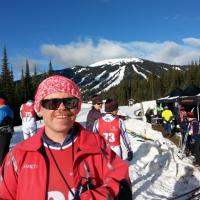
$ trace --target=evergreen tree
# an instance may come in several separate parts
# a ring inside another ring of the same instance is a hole
[[[33,93],[35,94],[37,87],[39,83],[38,82],[37,71],[37,67],[38,66],[34,65],[34,72],[32,77],[32,81]]]
[[[23,67],[22,66],[21,73],[21,78],[20,83],[16,90],[19,90],[19,93],[20,97],[19,98],[21,99],[22,103],[24,103],[26,99],[26,95],[25,84],[25,79]]]
[[[24,84],[23,88],[24,86],[24,96],[25,100],[32,99],[33,99],[34,93],[33,95],[32,81],[31,79],[29,65],[28,60],[26,60],[26,64],[25,73],[23,84]]]
[[[1,95],[5,97],[8,102],[8,103],[12,104],[14,99],[14,88],[13,75],[12,71],[10,71],[8,64],[7,52],[6,47],[4,47],[3,54],[2,64],[1,81]]]
[[[48,76],[50,76],[54,74],[54,73],[51,60],[50,59],[48,71]]]

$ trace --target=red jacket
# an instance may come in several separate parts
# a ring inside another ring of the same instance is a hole
[[[46,200],[47,173],[47,169],[45,160],[43,154],[41,153],[42,141],[41,137],[44,132],[44,128],[41,128],[33,137],[18,144],[8,153],[0,170],[0,199],[14,200]],[[81,200],[86,200],[95,199],[99,200],[114,199],[119,191],[119,181],[125,179],[129,183],[128,164],[113,153],[109,148],[105,148],[104,140],[100,138],[98,134],[94,134],[86,130],[77,123],[76,124],[80,129],[80,134],[78,135],[79,149],[75,156],[73,168],[75,187],[77,187],[81,177],[88,177],[88,172],[85,168],[84,162],[86,163],[90,171],[90,177],[92,177],[92,182],[95,188],[81,194]]]

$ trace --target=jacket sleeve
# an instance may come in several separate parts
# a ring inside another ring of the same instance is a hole
[[[94,123],[93,127],[93,131],[94,133],[98,133],[99,131],[99,120],[97,119]]]
[[[86,129],[90,130],[91,132],[93,127],[93,122],[94,122],[92,114],[92,110],[90,110],[87,116],[86,125]]]
[[[17,165],[14,157],[12,153],[12,151],[10,151],[5,158],[5,159],[0,169],[0,199],[12,200],[16,199],[16,195],[17,179]]]
[[[131,145],[128,135],[126,131],[126,127],[124,121],[120,119],[119,120],[120,124],[121,136],[123,140],[123,142],[128,152],[131,151],[132,151]]]
[[[20,107],[20,117],[22,120],[22,111],[23,103]]]
[[[98,160],[95,161],[96,165],[96,169],[98,172],[102,182],[99,186],[85,192],[81,194],[81,200],[88,200],[92,199],[105,200],[110,200],[115,199],[119,192],[120,187],[120,183],[121,181],[125,181],[127,182],[129,187],[129,191],[131,191],[130,181],[128,171],[128,163],[124,161],[112,151],[108,148],[105,150],[104,148],[104,152],[102,149],[102,157],[101,161],[102,163]],[[131,199],[127,199],[125,200],[129,200]]]

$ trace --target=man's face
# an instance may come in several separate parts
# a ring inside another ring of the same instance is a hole
[[[102,102],[98,102],[100,103],[97,103],[93,105],[96,110],[101,110],[102,108],[102,104],[103,106]]]
[[[41,105],[40,114],[43,118],[45,125],[45,131],[48,136],[48,133],[52,134],[59,133],[64,134],[68,134],[68,132],[73,125],[75,121],[76,117],[78,113],[78,109],[76,108],[70,109],[66,109],[63,103],[61,103],[58,108],[59,109],[54,110],[50,110],[45,108],[42,106]],[[67,98],[74,97],[71,95],[66,93],[58,92],[59,93],[54,93],[47,96],[43,99],[53,99],[57,98],[61,99],[63,98]]]

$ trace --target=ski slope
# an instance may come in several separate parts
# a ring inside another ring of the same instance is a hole
[[[145,119],[141,120],[136,119],[134,115],[134,111],[139,109],[140,104],[136,104],[130,107],[125,106],[119,107],[119,112],[123,114],[128,115],[132,118],[125,121],[127,129],[135,132],[139,134],[143,134],[144,136],[152,139],[153,141],[148,140],[144,140],[138,137],[129,136],[134,154],[133,160],[129,164],[129,172],[132,185],[133,199],[138,200],[156,199],[157,200],[165,199],[182,194],[195,188],[200,186],[200,171],[192,165],[192,161],[188,158],[183,158],[181,161],[178,156],[178,148],[170,141],[162,136],[160,132],[153,130],[150,124],[146,123]],[[76,120],[84,126],[86,121],[87,114],[91,106],[90,104],[83,104],[81,111]],[[14,127],[15,133],[12,139],[12,146],[16,143],[22,140],[21,127],[22,126]],[[155,104],[154,100],[149,102],[144,102],[143,105],[144,110],[147,110],[149,106],[152,108]],[[122,143],[123,152],[123,156],[124,160],[127,156],[127,151]],[[38,121],[38,127],[43,125],[43,121]],[[182,197],[179,199],[187,199],[186,197]]]

